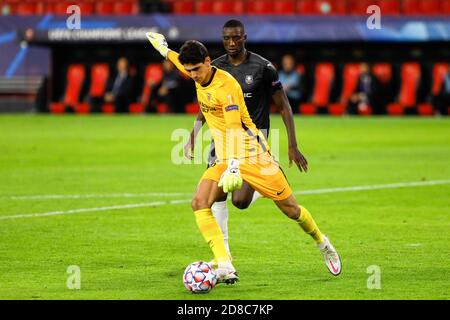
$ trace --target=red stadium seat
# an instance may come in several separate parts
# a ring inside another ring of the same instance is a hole
[[[194,1],[190,0],[174,0],[176,1],[172,1],[172,10],[174,14],[180,15],[193,14],[194,12]]]
[[[196,13],[201,15],[208,14],[212,14],[213,12],[213,1],[211,0],[197,0],[196,3],[196,7],[195,9]]]
[[[416,94],[418,86],[419,81],[421,76],[421,71],[419,63],[412,62],[410,63],[403,63],[401,71],[401,85],[399,97],[399,103],[406,107],[414,106],[416,103]]]
[[[86,114],[90,112],[90,107],[88,103],[84,102],[79,102],[81,103],[77,103],[74,107],[75,113],[80,114]]]
[[[389,115],[398,116],[403,114],[403,107],[401,104],[397,103],[391,103],[387,105],[387,112]]]
[[[68,67],[67,76],[67,80],[65,92],[64,97],[62,102],[52,103],[50,106],[50,110],[56,113],[63,112],[66,107],[70,107],[75,108],[77,104],[78,106],[80,93],[85,79],[85,67],[81,64],[73,64]]]
[[[44,12],[44,3],[40,1],[34,0],[36,1],[19,2],[16,7],[16,12],[18,15],[22,15],[26,16],[31,15],[42,15]]]
[[[267,0],[248,0],[247,3],[247,8],[246,13],[252,15],[265,15],[272,14],[273,10],[273,1]]]
[[[299,112],[304,115],[313,115],[317,113],[317,107],[312,103],[301,103],[299,107]]]
[[[336,115],[340,115],[344,114],[348,103],[348,101],[355,90],[358,80],[360,73],[360,64],[345,64],[343,72],[343,84],[341,96],[340,103],[331,104],[328,106],[328,110],[329,114]]]
[[[421,13],[427,15],[437,15],[442,14],[442,4],[441,0],[429,0],[427,1],[421,1],[420,3]]]
[[[244,1],[240,0],[218,0],[213,2],[213,13],[216,14],[220,15],[233,14],[243,14],[245,10]]]
[[[291,15],[296,13],[296,4],[295,0],[282,0],[278,1],[275,1],[274,4],[273,12],[274,14],[283,15]]]
[[[379,1],[377,0],[348,0],[349,12],[350,14],[355,15],[366,15],[367,13],[367,8],[372,5],[378,5]]]
[[[109,15],[113,15],[114,11],[114,2],[110,1],[97,1],[95,5],[95,11],[97,15],[102,15],[100,16]]]
[[[299,0],[298,9],[301,14],[327,15],[329,14],[333,15],[340,14],[346,14],[347,9],[345,1],[335,0]]]
[[[81,90],[83,84],[85,79],[85,67],[81,64],[75,64],[69,66],[67,74],[67,83],[65,95],[63,102],[67,105],[73,106],[78,103]]]
[[[348,101],[355,90],[356,88],[361,71],[360,68],[360,64],[347,64],[344,66],[343,75],[343,87],[341,97],[341,102],[345,105],[347,105]]]
[[[115,112],[115,108],[114,104],[108,103],[107,103],[102,106],[102,112],[108,114],[116,113]]]
[[[430,116],[434,115],[434,109],[432,105],[427,103],[423,103],[418,105],[418,114],[422,116]]]
[[[307,114],[315,113],[317,111],[317,107],[326,107],[329,103],[329,98],[333,81],[335,76],[335,72],[334,65],[330,63],[320,63],[316,65],[315,72],[315,80],[312,99],[311,103],[305,103],[300,105],[300,112]]]
[[[198,113],[200,109],[198,103],[196,102],[192,102],[194,103],[188,103],[185,107],[185,112],[189,114],[196,114]]]
[[[151,94],[152,86],[157,84],[161,82],[163,76],[163,72],[161,64],[149,64],[151,65],[147,65],[145,72],[144,79],[144,83],[145,83],[142,94],[141,99],[142,104],[145,106],[149,104]]]
[[[319,106],[326,106],[329,102],[329,97],[331,90],[331,86],[334,79],[335,74],[335,70],[333,64],[329,63],[320,63],[316,66],[315,75],[315,83],[312,102]]]
[[[56,1],[58,2],[48,3],[47,5],[47,9],[49,9],[52,5],[54,8],[52,12],[53,12],[58,15],[68,15],[67,12],[67,8],[72,5],[76,5],[80,7],[81,15],[85,15],[88,16],[93,15],[95,11],[95,7],[94,2],[87,1],[79,2],[60,2]]]
[[[419,63],[413,62],[409,62],[403,64],[401,68],[401,84],[398,102],[389,104],[387,107],[388,114],[394,115],[398,115],[403,114],[406,108],[410,108],[414,107],[417,103],[417,93],[418,85],[421,75],[421,71]]]
[[[447,63],[436,63],[433,67],[433,74],[432,89],[432,93],[435,97],[436,96],[440,93],[443,82],[444,77],[447,73],[449,69],[449,64]]]
[[[145,106],[141,103],[133,103],[129,105],[129,112],[133,114],[137,114],[142,113],[145,111]]]
[[[308,15],[313,14],[317,14],[321,13],[317,11],[317,9],[316,0],[299,0],[298,3],[298,12],[301,14]]]
[[[107,81],[109,77],[109,66],[106,64],[96,64],[92,66],[91,71],[91,83],[90,87],[89,94],[92,97],[104,97]]]
[[[421,0],[403,0],[403,13],[407,15],[415,15],[422,14],[421,10],[421,6],[420,4]]]
[[[441,6],[442,14],[449,15],[450,15],[450,1],[445,0],[441,0]]]
[[[168,105],[164,103],[159,103],[157,106],[157,113],[169,113],[170,111]]]
[[[138,3],[135,1],[115,1],[114,4],[113,11],[115,15],[135,15],[139,12]]]
[[[377,63],[372,66],[372,72],[381,82],[386,84],[390,82],[392,78],[392,67],[390,64],[386,63]]]
[[[382,16],[383,15],[397,15],[401,14],[401,0],[379,0],[378,6],[380,7]]]

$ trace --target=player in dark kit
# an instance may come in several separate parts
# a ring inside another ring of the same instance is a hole
[[[246,105],[253,123],[267,138],[270,126],[270,107],[272,98],[279,110],[287,130],[289,149],[289,166],[294,161],[300,171],[307,171],[307,161],[298,148],[296,138],[292,110],[287,97],[279,80],[277,71],[269,61],[245,48],[246,35],[243,24],[237,20],[229,20],[224,24],[222,38],[226,54],[214,60],[211,64],[230,73],[238,81],[243,91]],[[232,197],[233,205],[240,209],[245,209],[261,195],[244,181],[242,188],[233,192]],[[214,203],[212,210],[224,236],[225,246],[230,256],[228,241],[228,210],[225,197]],[[193,153],[196,135],[206,120],[200,110],[189,140],[184,149],[186,157],[193,159]],[[215,156],[214,140],[212,141],[208,163],[209,167],[215,162]]]

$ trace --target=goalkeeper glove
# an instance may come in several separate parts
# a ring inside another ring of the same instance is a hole
[[[158,33],[152,32],[147,32],[146,35],[148,39],[155,49],[166,59],[169,51],[168,45],[164,35]]]
[[[224,193],[232,192],[241,188],[242,186],[243,181],[239,170],[239,161],[235,159],[230,159],[232,160],[229,160],[228,168],[225,170],[220,179],[218,186],[223,188]]]

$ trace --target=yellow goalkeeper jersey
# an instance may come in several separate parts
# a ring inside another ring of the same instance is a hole
[[[212,137],[215,143],[216,156],[219,161],[223,161],[232,158],[241,159],[254,157],[268,150],[268,145],[262,133],[257,129],[250,116],[246,107],[242,90],[236,79],[226,71],[213,67],[213,74],[210,80],[207,84],[203,85],[195,82],[198,102],[202,112],[211,131]],[[183,66],[178,60],[178,53],[170,51],[168,56],[170,61],[174,63],[180,71],[187,74]]]

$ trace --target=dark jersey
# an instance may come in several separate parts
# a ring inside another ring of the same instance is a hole
[[[240,65],[236,66],[229,63],[227,54],[221,56],[212,62],[213,65],[230,73],[239,83],[243,91],[246,105],[251,118],[257,128],[263,131],[267,137],[270,124],[270,107],[273,93],[277,90],[282,89],[282,85],[278,78],[278,74],[275,68],[269,61],[254,53],[247,51],[247,57]]]

